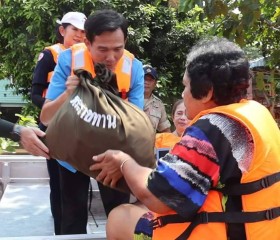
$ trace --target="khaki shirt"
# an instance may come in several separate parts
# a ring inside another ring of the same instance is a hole
[[[167,116],[164,104],[163,103],[160,99],[153,94],[152,94],[150,98],[149,99],[145,99],[144,110],[144,111],[148,116],[150,119],[155,130],[155,131],[160,132],[166,129],[166,128],[170,128],[171,125],[167,117]]]

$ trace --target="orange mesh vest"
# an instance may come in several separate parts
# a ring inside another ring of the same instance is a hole
[[[116,66],[115,71],[117,78],[117,80],[118,88],[122,98],[125,99],[127,98],[127,93],[129,92],[130,86],[131,77],[132,65],[134,57],[135,56],[126,50],[124,50],[124,54],[118,62]],[[72,73],[73,75],[73,70],[78,69],[83,69],[88,71],[93,75],[91,76],[95,77],[94,67],[92,59],[88,50],[85,44],[81,43],[82,44],[75,44],[75,45],[71,47],[72,51]]]
[[[173,147],[176,143],[180,141],[181,137],[176,136],[172,133],[158,133],[157,135],[156,133],[155,148],[173,148]]]
[[[211,113],[222,113],[240,122],[248,128],[253,138],[254,146],[254,152],[252,161],[250,166],[248,172],[244,172],[241,179],[241,183],[246,185],[253,181],[261,182],[262,187],[268,184],[266,181],[257,181],[273,174],[277,174],[280,170],[280,134],[278,126],[267,109],[260,104],[254,101],[243,100],[239,103],[218,107],[201,112],[190,124],[194,123],[203,115]],[[265,212],[263,220],[251,223],[245,223],[246,237],[247,240],[264,240],[262,239],[276,240],[280,239],[280,233],[279,229],[280,225],[279,209],[280,205],[280,183],[278,177],[272,185],[261,189],[253,193],[242,195],[243,212],[257,212],[256,218],[261,211]],[[212,222],[198,225],[192,232],[188,239],[193,240],[206,240],[210,239],[227,240],[226,231],[226,224],[222,223]],[[163,227],[154,229],[153,239],[159,240],[166,239],[176,239],[187,227],[190,223],[178,223],[173,224],[168,224]],[[200,210],[208,212],[222,212],[221,198],[222,194],[216,191],[211,190]],[[270,209],[274,208],[278,210],[278,214],[274,215]],[[175,214],[173,212],[168,214]]]
[[[57,65],[57,63],[59,53],[63,51],[64,49],[65,51],[65,49],[64,45],[63,45],[59,43],[55,44],[51,46],[45,48],[45,49],[50,50],[53,56],[54,61]],[[48,73],[47,82],[50,82],[51,80],[52,74],[53,76],[53,71],[52,71]],[[44,98],[46,95],[47,89],[45,89],[42,95]]]

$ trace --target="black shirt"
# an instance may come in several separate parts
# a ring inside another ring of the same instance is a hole
[[[56,65],[52,54],[50,50],[46,49],[39,54],[39,55],[36,67],[35,68],[33,75],[32,85],[31,98],[33,104],[34,104],[41,109],[45,101],[45,97],[42,96],[44,91],[48,88],[49,84],[48,79],[48,74],[53,71]],[[39,123],[39,127],[42,131],[46,131],[46,126],[45,126],[41,123]]]
[[[53,71],[56,65],[52,54],[50,50],[44,50],[40,53],[37,64],[34,71],[33,76],[32,84],[31,99],[34,104],[41,109],[45,101],[45,97],[42,97],[43,93],[48,87],[49,84],[48,79],[48,73]]]
[[[15,124],[2,119],[0,119],[0,137],[9,138],[11,137],[11,134],[13,130],[13,128]]]

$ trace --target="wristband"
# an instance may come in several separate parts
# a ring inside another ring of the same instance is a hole
[[[130,159],[127,159],[125,160],[121,163],[120,168],[121,173],[123,173],[123,168],[124,164]]]
[[[21,131],[22,127],[19,125],[15,124],[15,125],[12,132],[10,134],[10,138],[12,141],[19,142],[21,138]]]

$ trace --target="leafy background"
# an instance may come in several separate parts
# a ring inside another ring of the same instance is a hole
[[[268,71],[276,71],[275,77],[279,71],[280,56],[280,0],[238,0],[234,1],[224,0],[174,0],[170,1],[158,0],[153,1],[127,0],[80,0],[78,4],[73,0],[0,0],[0,79],[9,78],[13,80],[11,86],[15,87],[17,93],[23,93],[26,99],[30,101],[30,90],[33,72],[39,52],[46,46],[53,44],[55,39],[55,20],[61,18],[67,11],[80,11],[88,15],[99,9],[112,8],[123,14],[130,22],[128,42],[126,48],[130,51],[145,64],[149,63],[156,67],[160,77],[158,83],[157,94],[165,102],[168,114],[174,100],[181,98],[182,86],[181,82],[184,70],[185,55],[198,39],[206,35],[217,35],[224,36],[240,44],[246,51],[251,59],[259,57],[267,57]],[[24,107],[22,114],[36,116],[39,111],[30,103]],[[278,79],[274,85],[278,96]]]

